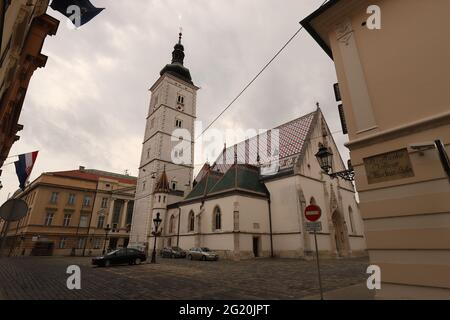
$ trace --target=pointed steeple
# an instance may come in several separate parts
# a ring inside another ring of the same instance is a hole
[[[189,83],[193,84],[189,69],[183,66],[185,57],[184,48],[181,42],[182,37],[182,33],[180,29],[178,43],[174,47],[172,54],[172,63],[167,65],[161,70],[160,74],[161,76],[166,73],[173,75]]]
[[[184,47],[181,42],[182,37],[182,33],[181,30],[180,30],[178,43],[174,46],[174,50],[172,53],[172,64],[176,63],[180,63],[182,66],[184,62],[185,53],[184,55]]]
[[[168,180],[166,172],[164,167],[164,170],[158,180],[155,186],[154,193],[169,193],[170,191],[169,183]]]

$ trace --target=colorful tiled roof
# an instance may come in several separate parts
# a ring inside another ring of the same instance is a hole
[[[211,195],[223,192],[237,190],[260,194],[263,195],[267,195],[267,190],[263,183],[260,181],[259,168],[255,166],[243,164],[236,164],[231,167],[225,174],[222,179],[215,184],[208,194]]]
[[[261,196],[266,196],[268,193],[266,188],[259,178],[259,168],[255,166],[243,164],[238,164],[236,165],[232,165],[230,169],[224,174],[218,171],[208,170],[201,180],[199,181],[185,199],[188,200],[202,199],[208,196],[233,191],[238,191],[252,193]]]
[[[210,170],[208,170],[203,176],[201,180],[197,183],[190,193],[186,196],[185,200],[189,200],[197,198],[201,198],[207,195],[211,189],[223,176],[223,174],[219,172],[215,172]]]
[[[90,181],[97,181],[101,178],[111,179],[116,180],[121,183],[136,185],[138,179],[135,177],[124,175],[103,171],[91,169],[85,169],[81,170],[76,170],[53,172],[46,173],[51,175],[78,179]]]
[[[241,142],[224,150],[212,166],[212,169],[224,173],[233,165],[235,156],[235,149],[237,154],[237,163],[244,163],[254,165],[260,165],[269,164],[273,156],[278,155],[278,160],[286,159],[301,154],[304,145],[312,126],[313,121],[319,111],[317,110],[299,118],[286,123],[249,139]],[[276,135],[278,131],[279,148],[274,148],[274,155],[270,154],[272,135]]]

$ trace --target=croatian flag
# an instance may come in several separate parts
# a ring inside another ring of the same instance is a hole
[[[20,183],[20,187],[23,191],[25,189],[25,185],[30,175],[37,157],[38,153],[38,151],[19,155],[19,160],[15,162],[15,166],[17,175]]]

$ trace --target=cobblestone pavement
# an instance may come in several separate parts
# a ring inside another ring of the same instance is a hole
[[[98,268],[90,265],[90,258],[72,257],[23,257],[19,258],[0,258],[0,299],[150,299],[300,299],[307,296],[315,295],[319,293],[316,266],[316,262],[294,259],[259,259],[236,262],[230,261],[209,262],[165,259],[158,259],[158,264],[144,264],[137,266],[116,266],[108,268]],[[367,258],[351,258],[353,259],[321,260],[321,267],[324,291],[332,290],[364,282],[367,278],[365,271],[368,264]],[[66,268],[70,265],[79,265],[81,269],[81,290],[69,290],[66,286],[67,275]]]

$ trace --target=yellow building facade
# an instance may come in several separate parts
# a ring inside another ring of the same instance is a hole
[[[15,256],[24,255],[100,255],[104,250],[127,247],[132,216],[136,179],[130,176],[117,174],[80,167],[79,170],[45,173],[29,184],[23,192],[18,191],[13,197],[23,199],[29,206],[28,215],[17,222],[10,224],[6,244],[3,251],[3,255]]]
[[[450,298],[450,182],[447,157],[450,152],[450,61],[450,42],[445,40],[450,31],[450,2],[446,0],[423,1],[419,0],[332,0],[301,22],[304,27],[334,61],[349,135],[348,146],[356,176],[356,187],[359,194],[361,213],[364,221],[367,244],[371,264],[381,267],[381,290],[377,290],[377,298],[395,299]]]

